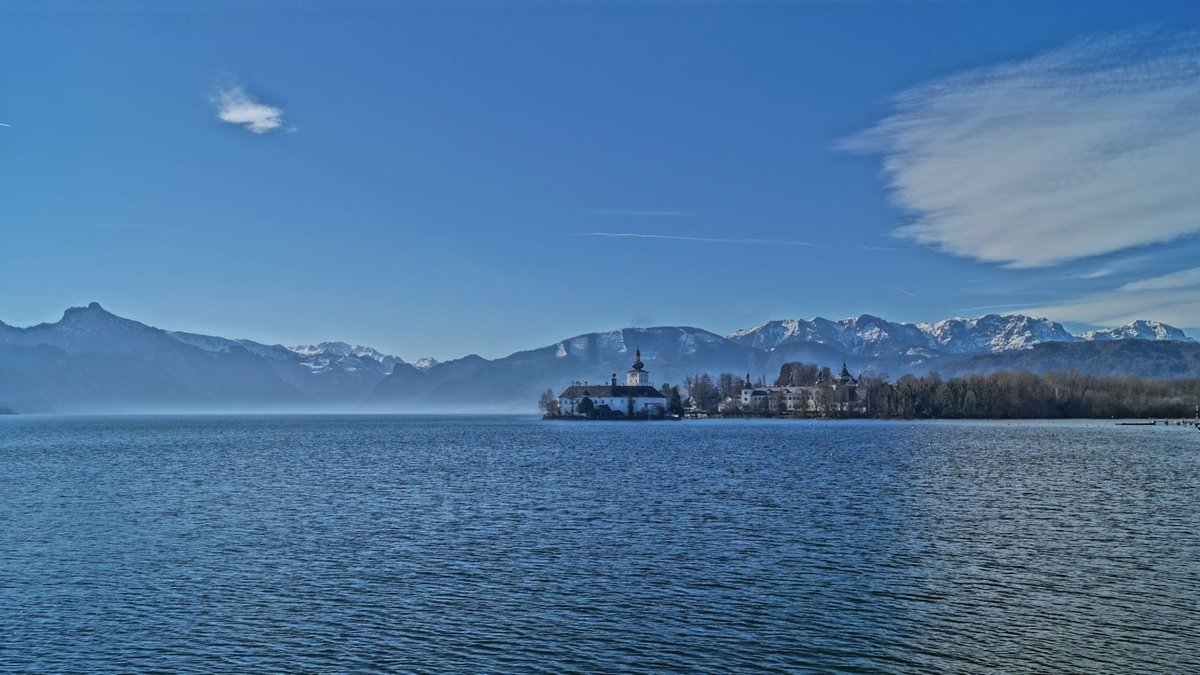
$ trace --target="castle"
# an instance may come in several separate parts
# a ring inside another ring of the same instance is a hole
[[[576,382],[559,394],[559,415],[568,417],[583,416],[600,419],[635,418],[661,418],[666,416],[668,399],[650,384],[649,374],[641,359],[639,347],[635,354],[635,359],[625,377],[625,384],[618,385],[617,374],[613,373],[609,384],[600,385]]]

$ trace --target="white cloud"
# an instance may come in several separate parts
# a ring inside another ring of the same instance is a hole
[[[242,126],[256,134],[261,134],[278,129],[283,125],[283,113],[281,109],[258,102],[247,93],[242,86],[230,85],[219,89],[213,98],[213,102],[217,109],[218,117],[225,122]]]
[[[1022,309],[1022,313],[1050,316],[1060,321],[1077,322],[1106,327],[1126,324],[1138,319],[1155,319],[1180,327],[1200,328],[1200,268],[1192,268],[1171,273],[1130,282],[1115,288],[1108,289],[1052,305]]]
[[[1164,34],[1146,31],[1084,40],[1027,60],[962,73],[919,86],[900,95],[890,116],[841,145],[847,150],[883,154],[883,172],[895,201],[915,219],[896,234],[954,254],[1019,268],[1041,267],[1200,233],[1200,34]]]
[[[1200,267],[1197,267],[1128,283],[1119,290],[1126,291],[1159,290],[1165,289],[1184,288],[1200,286]]]

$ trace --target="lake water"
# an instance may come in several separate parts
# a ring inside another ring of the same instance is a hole
[[[954,423],[697,421],[652,423],[555,423],[520,417],[0,417],[0,670],[101,671],[635,671],[1080,672],[1200,672],[1200,432],[1182,427],[1117,427],[1109,423]]]

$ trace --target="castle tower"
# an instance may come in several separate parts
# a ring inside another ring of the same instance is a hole
[[[644,364],[640,357],[640,347],[635,352],[635,359],[630,370],[626,373],[626,386],[650,386],[648,371],[644,371]]]
[[[853,379],[847,367],[845,359],[843,361],[842,367],[839,374],[838,379],[841,384],[846,384],[851,383]]]

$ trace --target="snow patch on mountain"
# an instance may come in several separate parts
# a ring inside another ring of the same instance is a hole
[[[427,370],[441,363],[436,359],[432,357],[424,357],[417,360],[413,363],[414,367],[420,370]]]
[[[697,354],[702,349],[706,347],[714,347],[724,340],[719,336],[703,331],[691,329],[682,329],[677,341],[679,354],[690,356]]]
[[[168,335],[183,343],[200,349],[207,352],[218,353],[227,352],[239,347],[259,356],[275,360],[290,360],[295,358],[295,354],[282,345],[268,345],[244,339],[229,339],[220,337],[173,331],[169,331]]]
[[[624,332],[620,330],[614,330],[598,334],[597,347],[601,353],[619,352],[618,353],[627,351],[627,347],[624,341]]]
[[[573,354],[583,354],[587,352],[589,340],[587,336],[579,336],[559,344],[560,348],[559,353],[564,357]]]

